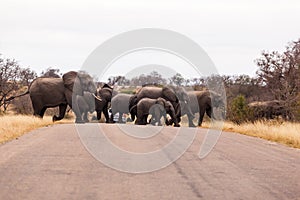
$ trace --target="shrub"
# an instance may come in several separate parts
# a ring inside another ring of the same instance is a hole
[[[235,123],[240,124],[247,121],[251,120],[252,116],[251,112],[247,104],[245,97],[243,95],[239,95],[233,99],[229,107],[228,117],[231,121]]]

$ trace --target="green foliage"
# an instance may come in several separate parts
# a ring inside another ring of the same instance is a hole
[[[246,122],[250,120],[252,115],[251,116],[251,112],[247,104],[245,97],[243,95],[239,95],[233,99],[230,105],[229,110],[228,118],[235,123],[240,124],[244,122]]]

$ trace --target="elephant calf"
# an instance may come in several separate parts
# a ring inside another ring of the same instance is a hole
[[[101,103],[102,99],[89,92],[84,92],[83,96],[77,95],[76,98],[76,102],[77,100],[79,110],[81,114],[82,118],[84,122],[89,122],[88,117],[87,119],[88,113],[93,113],[96,109],[95,105],[99,105]]]
[[[165,114],[169,114],[171,118],[174,121],[175,125],[173,125],[179,127],[179,125],[177,121],[175,111],[173,105],[168,101],[162,98],[153,99],[147,98],[143,98],[136,105],[131,108],[130,112],[135,112],[137,117],[137,118],[135,123],[139,125],[145,125],[148,123],[147,120],[149,114],[153,114],[152,115],[154,122],[159,122],[161,117],[167,115]],[[133,111],[134,108],[137,111]]]
[[[111,121],[113,122],[114,115],[117,113],[119,113],[119,116],[118,123],[123,123],[122,117],[125,112],[125,114],[129,113],[129,103],[130,99],[133,95],[121,93],[113,97],[111,101],[111,111],[112,109]]]

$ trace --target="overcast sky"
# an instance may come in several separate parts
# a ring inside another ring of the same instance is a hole
[[[215,64],[220,74],[244,74],[255,75],[256,67],[254,60],[259,57],[262,50],[274,50],[283,51],[288,42],[300,38],[300,28],[299,24],[300,16],[300,1],[296,0],[275,1],[277,0],[221,1],[211,0],[207,1],[195,0],[196,1],[182,0],[157,0],[115,1],[111,0],[103,1],[95,1],[87,0],[81,1],[69,0],[65,1],[59,0],[44,1],[36,0],[17,1],[13,0],[1,0],[0,13],[0,52],[4,57],[13,58],[19,61],[22,67],[30,67],[39,73],[49,67],[60,68],[63,72],[80,69],[87,56],[101,43],[118,34],[135,29],[144,28],[158,28],[169,29],[185,35],[199,44],[208,54]],[[140,57],[139,65],[156,64],[166,65],[166,63],[158,63],[159,59],[142,62]],[[182,67],[178,66],[175,71],[181,72]],[[118,74],[118,70],[112,72],[112,74]]]

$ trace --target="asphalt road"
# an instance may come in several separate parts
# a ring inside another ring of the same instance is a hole
[[[162,169],[153,172],[136,174],[121,172],[104,165],[92,156],[82,144],[74,124],[65,124],[39,129],[23,136],[16,140],[0,145],[0,199],[124,199],[268,199],[300,199],[300,150],[291,148],[259,139],[232,133],[223,133],[213,151],[201,161],[197,155],[205,134],[207,130],[198,128],[196,137],[193,143],[181,157],[170,165]],[[177,128],[168,127],[162,130],[163,134],[154,136],[149,139],[141,139],[133,138],[121,132],[117,125],[110,124],[101,124],[101,130],[106,132],[106,136],[118,147],[135,152],[148,152],[152,150],[158,150],[171,140]],[[87,128],[95,125],[80,125],[81,128]]]

